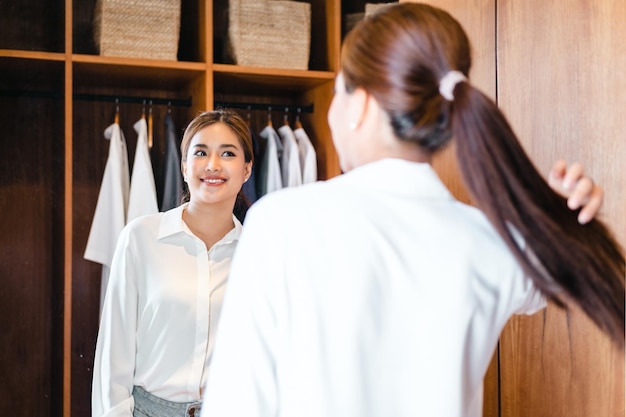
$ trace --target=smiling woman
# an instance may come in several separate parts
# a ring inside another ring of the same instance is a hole
[[[128,224],[120,236],[114,257],[103,309],[96,350],[92,398],[93,416],[112,415],[124,416],[155,415],[162,411],[184,415],[186,410],[200,410],[201,389],[205,384],[224,292],[232,258],[242,227],[233,212],[240,188],[250,175],[253,161],[252,141],[247,124],[236,113],[220,110],[199,114],[187,127],[181,145],[182,156],[181,167],[188,189],[182,205],[169,211],[139,218]]]

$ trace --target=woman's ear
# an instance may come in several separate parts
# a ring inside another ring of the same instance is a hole
[[[244,182],[248,180],[251,175],[252,167],[252,162],[248,162],[245,164],[244,173],[244,178],[245,178]]]
[[[351,130],[358,130],[362,125],[368,110],[369,94],[364,89],[359,87],[354,90],[349,96],[348,109],[347,113],[349,126]]]
[[[186,161],[182,161],[181,164],[181,173],[183,177],[184,182],[187,182],[186,172],[187,166]]]

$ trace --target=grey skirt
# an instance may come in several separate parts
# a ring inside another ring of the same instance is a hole
[[[200,413],[202,402],[200,401],[183,403],[170,401],[162,399],[151,394],[140,387],[134,386],[132,394],[134,398],[134,406],[133,417],[200,417]]]

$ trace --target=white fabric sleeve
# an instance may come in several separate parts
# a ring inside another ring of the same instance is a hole
[[[547,299],[539,289],[535,285],[531,277],[525,276],[516,289],[517,293],[524,295],[524,299],[519,303],[520,305],[514,312],[514,314],[525,314],[529,315],[533,314],[547,306]],[[541,264],[534,252],[523,240],[515,230],[513,232],[518,244],[525,254],[538,269],[539,269],[546,279],[552,281],[548,273]]]
[[[132,396],[136,350],[136,331],[138,296],[136,280],[137,276],[137,264],[134,258],[132,228],[126,227],[120,235],[113,259],[102,314],[96,348],[92,392],[92,417],[131,417],[134,404]]]

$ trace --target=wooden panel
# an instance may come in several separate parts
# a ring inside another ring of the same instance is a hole
[[[315,147],[318,161],[318,179],[323,180],[328,179],[337,175],[341,174],[338,156],[334,147],[327,120],[327,114],[333,95],[334,81],[328,81],[327,83],[309,91],[305,96],[307,101],[315,103],[315,111],[310,115],[303,115],[303,124],[307,130]]]
[[[62,29],[64,25],[64,1],[21,0],[19,1],[0,1],[0,16],[2,16],[2,24],[0,24],[0,48],[7,49],[17,49],[38,51],[59,52],[64,52],[64,33]]]
[[[624,187],[626,151],[623,133],[626,129],[623,111],[626,107],[626,77],[623,70],[626,65],[626,2],[619,0],[564,2],[537,0],[515,1],[499,0],[498,5],[498,90],[499,102],[541,172],[547,172],[552,162],[559,157],[583,162],[587,170],[607,190],[602,217],[609,222],[622,244],[626,243],[626,218],[623,214],[626,198]],[[579,310],[567,314],[551,306],[544,312],[529,318],[516,318],[510,322],[501,339],[501,369],[502,415],[509,417],[569,417],[624,416],[624,355],[613,348],[607,340]]]
[[[62,241],[63,225],[63,106],[59,99],[4,96],[0,94],[0,124],[4,127],[0,141],[0,316],[3,324],[0,340],[0,416],[60,416],[62,395],[63,277],[63,246],[56,243]]]

